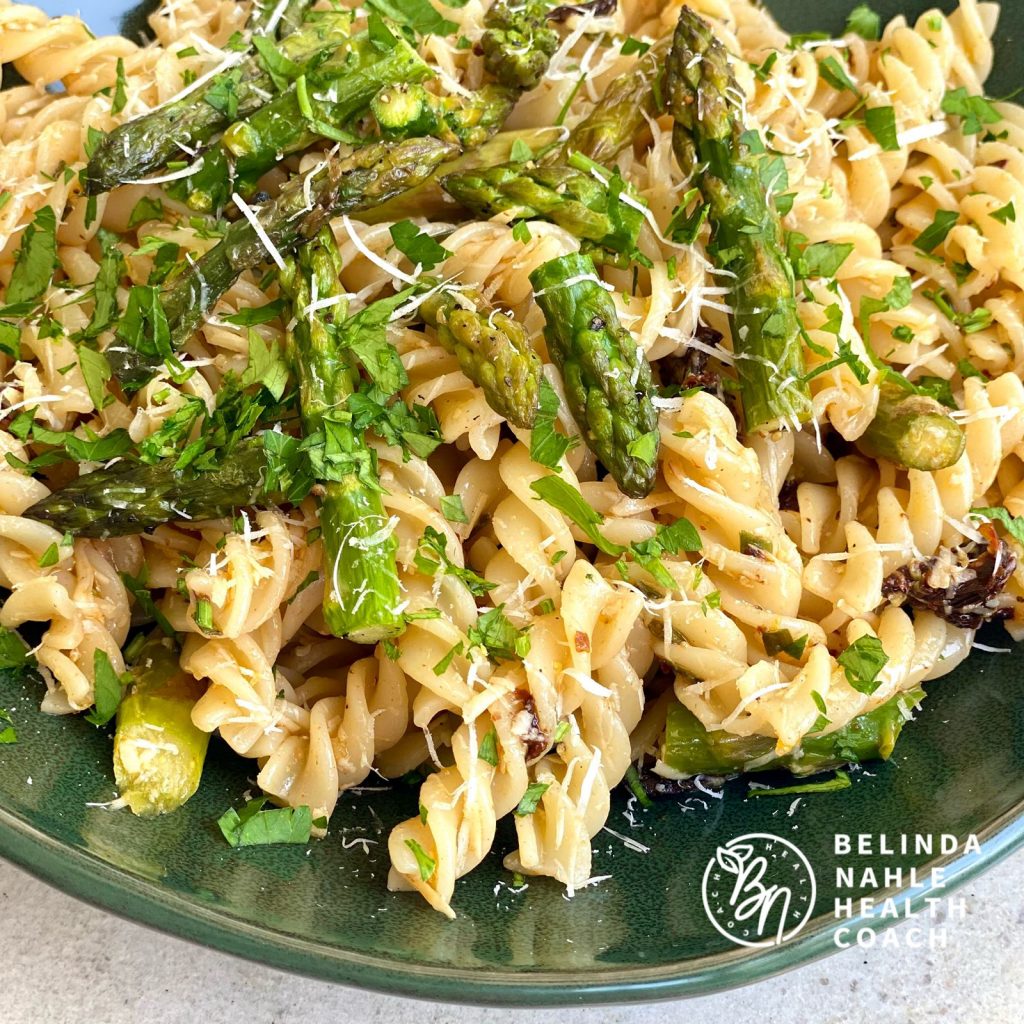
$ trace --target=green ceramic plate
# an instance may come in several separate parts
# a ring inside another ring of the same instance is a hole
[[[558,885],[535,880],[524,893],[510,894],[497,852],[456,887],[457,920],[450,923],[411,895],[386,892],[388,827],[416,810],[414,791],[365,793],[343,797],[334,818],[345,830],[314,846],[231,850],[217,831],[216,818],[250,786],[245,762],[224,756],[210,759],[200,794],[179,814],[150,822],[88,806],[112,798],[109,737],[81,720],[47,718],[36,711],[40,693],[11,678],[0,680],[0,705],[12,710],[20,742],[0,749],[0,853],[66,891],[135,920],[277,967],[403,995],[519,1005],[635,1000],[720,990],[755,980],[834,951],[834,899],[878,894],[871,885],[856,892],[837,888],[836,867],[926,869],[945,863],[948,891],[1024,841],[1024,654],[977,654],[955,674],[931,686],[926,708],[904,733],[892,762],[858,775],[848,791],[804,797],[794,809],[786,797],[744,801],[740,784],[718,800],[666,799],[631,828],[617,802],[608,825],[651,849],[645,856],[606,832],[596,838],[595,872],[611,878],[566,900]],[[736,945],[712,927],[702,904],[702,876],[719,845],[749,833],[773,833],[801,849],[818,879],[812,914],[796,938],[761,950]],[[904,856],[836,857],[835,835],[868,833],[877,852],[880,834],[929,836],[978,837],[981,851],[963,856],[911,852]],[[775,0],[770,5],[793,30],[841,30],[850,0]],[[1004,95],[1022,83],[1012,61],[1014,41],[1024,36],[1024,4],[1007,4],[999,32],[1000,54],[990,91]],[[97,32],[110,31],[117,5],[84,0],[81,11]],[[919,13],[925,4],[873,0],[883,14]],[[919,879],[896,889],[919,905],[928,894],[927,880]],[[495,850],[510,849],[512,829],[504,823]],[[78,5],[48,0],[54,15]],[[988,642],[1005,642],[997,630]]]

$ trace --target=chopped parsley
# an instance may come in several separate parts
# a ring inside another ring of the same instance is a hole
[[[440,500],[440,507],[442,514],[448,522],[468,524],[469,520],[468,516],[464,508],[462,497],[456,494],[454,495],[445,495]]]
[[[504,605],[500,605],[496,608],[490,609],[479,616],[475,624],[466,631],[470,647],[482,647],[492,661],[507,661],[520,660],[526,657],[530,649],[530,641],[527,629],[519,630],[504,614]]]
[[[389,230],[394,246],[416,266],[428,271],[446,260],[452,254],[438,243],[427,233],[421,230],[409,220],[403,220],[391,225]]]
[[[989,100],[982,96],[971,96],[965,86],[947,92],[942,100],[941,109],[943,113],[961,118],[961,130],[964,135],[972,135],[979,134],[985,126],[996,124],[1002,121],[1002,117]]]
[[[415,839],[406,839],[405,844],[412,852],[416,860],[421,880],[427,882],[434,874],[436,867],[436,861],[428,855],[421,845]]]
[[[881,17],[867,4],[859,4],[849,14],[845,28],[845,33],[856,34],[869,41],[875,41],[879,39],[881,34]]]
[[[280,844],[304,844],[309,841],[313,825],[312,813],[309,806],[263,809],[268,802],[267,797],[262,796],[247,802],[240,812],[231,807],[218,819],[217,824],[230,846],[234,848]]]
[[[92,725],[101,726],[107,724],[115,715],[120,704],[123,692],[122,682],[114,668],[107,653],[101,649],[96,649],[93,655],[94,709],[84,716]]]
[[[884,151],[896,151],[900,149],[894,109],[891,105],[868,108],[864,111],[864,123],[867,130]]]
[[[542,798],[551,784],[535,782],[529,785],[514,811],[516,816],[523,817],[533,814],[539,805]]]
[[[449,558],[446,551],[447,537],[442,533],[430,525],[426,526],[415,556],[414,562],[418,570],[429,576],[434,576],[439,570],[443,570],[443,574],[453,576],[462,582],[474,597],[482,597],[495,588],[497,584],[487,581],[471,570],[458,565]]]
[[[559,396],[546,377],[542,377],[539,390],[539,405],[534,426],[531,433],[530,448],[530,456],[533,461],[555,471],[560,473],[560,463],[565,454],[580,442],[577,436],[569,437],[557,431],[555,426],[560,408]]]
[[[938,210],[932,223],[920,233],[914,243],[915,247],[923,253],[930,254],[940,245],[944,242],[949,233],[959,220],[959,211]]]
[[[478,758],[493,767],[498,767],[499,761],[497,733],[493,726],[486,734],[480,742],[478,749]]]
[[[367,0],[367,6],[398,25],[407,27],[417,34],[446,36],[455,33],[458,29],[458,25],[443,17],[428,0]]]
[[[1016,222],[1016,213],[1013,201],[1011,201],[1001,208],[991,212],[990,215],[992,218],[1005,225],[1009,222]]]
[[[851,644],[837,658],[837,662],[843,668],[849,685],[860,693],[872,694],[880,684],[879,675],[889,659],[878,636],[863,635]]]

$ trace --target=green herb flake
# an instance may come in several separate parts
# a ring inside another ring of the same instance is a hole
[[[17,736],[12,717],[6,709],[0,708],[0,745],[13,744],[17,742]]]
[[[446,36],[454,33],[459,29],[456,24],[443,17],[428,0],[367,0],[367,6],[399,25],[407,27],[417,34]]]
[[[445,654],[443,658],[434,665],[432,670],[435,676],[439,677],[445,674],[450,667],[455,657],[461,655],[464,649],[464,645],[461,641],[456,644]]]
[[[116,62],[116,76],[114,92],[111,109],[111,113],[115,115],[119,114],[124,108],[127,102],[126,88],[127,84],[123,59],[119,57]]]
[[[478,752],[478,758],[482,760],[493,767],[498,767],[499,762],[497,734],[496,729],[492,727],[479,743]]]
[[[964,135],[972,135],[979,134],[985,126],[997,124],[1002,121],[1002,117],[989,100],[982,96],[971,96],[965,86],[947,92],[942,100],[941,109],[944,114],[961,117],[961,130]]]
[[[867,635],[860,637],[850,645],[837,658],[837,662],[843,668],[849,685],[860,693],[872,694],[880,684],[879,675],[889,660],[878,637]]]
[[[811,692],[811,696],[819,712],[819,714],[811,728],[811,732],[820,732],[830,724],[830,720],[827,716],[827,706],[825,701],[821,694],[816,690]]]
[[[855,83],[849,76],[847,69],[843,67],[835,57],[830,55],[819,62],[819,71],[823,79],[838,92],[849,91],[858,95],[858,89]]]
[[[6,293],[7,308],[28,306],[24,313],[29,312],[32,305],[41,297],[48,287],[57,264],[56,217],[51,207],[43,206],[35,215],[34,219],[25,229]]]
[[[414,563],[419,571],[428,576],[433,576],[441,569],[445,575],[453,576],[463,583],[474,597],[482,597],[495,588],[496,584],[486,580],[470,569],[458,565],[450,559],[447,553],[447,538],[442,532],[428,525],[425,529],[414,557]]]
[[[522,139],[517,138],[513,143],[510,153],[510,161],[514,163],[525,163],[534,159],[534,154],[532,148]]]
[[[558,431],[555,426],[561,406],[558,394],[545,376],[541,378],[539,393],[539,406],[530,441],[530,456],[533,461],[555,471],[560,473],[560,463],[566,453],[579,443],[578,436],[568,437]]]
[[[95,649],[93,658],[94,709],[84,716],[92,725],[101,726],[106,724],[115,716],[121,700],[123,691],[121,680],[112,665],[109,657],[103,649]]]
[[[766,631],[763,635],[763,641],[766,654],[770,657],[775,657],[781,653],[785,653],[795,660],[801,660],[808,641],[808,635],[803,635],[795,639],[789,629],[784,629],[771,631]]]
[[[929,254],[944,242],[949,233],[959,220],[959,211],[938,210],[932,223],[920,233],[914,243],[915,247],[920,251]]]
[[[21,669],[32,663],[33,660],[25,643],[16,631],[5,627],[0,627],[0,669]]]
[[[470,647],[480,647],[484,649],[491,660],[495,662],[521,660],[526,657],[530,649],[530,640],[527,629],[519,629],[504,615],[504,605],[500,605],[496,608],[490,609],[479,616],[475,624],[466,631]]]
[[[635,54],[642,56],[650,49],[651,44],[644,42],[633,37],[629,36],[623,42],[620,48],[620,55],[627,56]]]
[[[991,212],[990,215],[992,218],[1005,225],[1009,222],[1016,222],[1016,213],[1013,201],[1011,201],[1001,208]]]
[[[627,454],[650,466],[656,462],[660,436],[659,431],[655,429],[636,438],[628,443],[626,448]]]
[[[514,240],[524,245],[530,242],[532,237],[527,221],[521,220],[516,223],[512,229],[512,236]]]
[[[421,880],[426,883],[433,875],[436,868],[436,861],[428,855],[421,845],[415,839],[406,839],[405,844],[412,852],[416,860]]]
[[[422,231],[408,219],[392,224],[389,230],[395,247],[414,264],[425,270],[430,270],[447,259],[452,254],[438,243],[428,234]]]
[[[230,808],[218,819],[217,824],[228,843],[234,848],[280,844],[304,844],[309,841],[313,825],[312,814],[309,806],[263,809],[267,802],[266,796],[248,801],[240,811]]]
[[[899,151],[900,146],[896,124],[895,111],[892,106],[867,108],[864,113],[864,123],[867,130],[884,151]]]
[[[849,14],[844,31],[848,34],[856,34],[869,41],[875,41],[879,39],[881,34],[881,17],[867,4],[859,4]]]
[[[530,487],[539,498],[569,517],[603,553],[616,556],[624,552],[625,548],[606,539],[598,528],[604,523],[604,517],[592,507],[580,493],[559,476],[550,475],[531,482]]]
[[[443,516],[448,522],[465,524],[469,524],[469,519],[464,507],[461,495],[445,495],[440,500],[440,508]]]
[[[514,812],[517,817],[524,817],[533,814],[539,805],[542,798],[551,784],[535,782],[530,784],[516,807]]]

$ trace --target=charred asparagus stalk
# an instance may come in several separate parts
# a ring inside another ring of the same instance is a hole
[[[669,50],[669,40],[660,40],[640,57],[632,71],[615,79],[591,111],[572,131],[561,152],[565,153],[580,152],[599,164],[611,164],[618,153],[633,142],[643,129],[647,118],[657,113],[657,102],[664,76],[664,66]],[[547,162],[555,162],[558,151],[554,151]]]
[[[176,470],[174,458],[146,464],[123,460],[107,468],[83,475],[35,504],[24,513],[26,517],[48,523],[62,531],[85,537],[108,537],[139,533],[169,521],[180,519],[199,520],[220,518],[241,507],[253,504],[265,497],[265,482],[269,479],[267,458],[261,438],[253,438],[238,445],[215,471],[198,473],[190,469]]]
[[[523,92],[534,88],[546,72],[559,41],[557,33],[546,25],[551,5],[544,0],[495,0],[486,13],[484,20],[485,30],[480,41],[486,68],[504,87]]]
[[[406,218],[419,217],[442,220],[451,216],[451,200],[443,190],[438,180],[440,176],[508,162],[515,142],[520,139],[533,149],[538,150],[558,140],[559,129],[552,127],[500,132],[477,149],[467,151],[438,167],[438,175],[407,191],[397,198],[360,214],[360,219],[367,223],[389,223]]]
[[[637,255],[636,243],[644,218],[639,198],[621,177],[600,167],[582,154],[572,154],[569,165],[547,166],[511,165],[486,168],[445,176],[441,183],[449,194],[477,217],[489,218],[502,212],[512,220],[541,218],[552,221],[590,245],[586,251],[599,260],[609,259],[626,264]]]
[[[276,250],[276,258],[314,236],[331,215],[375,206],[426,180],[441,161],[455,154],[455,147],[429,137],[396,144],[378,143],[363,148],[344,158],[330,158],[306,175],[289,182],[276,199],[253,213],[260,231],[247,219],[236,221],[228,229],[223,239],[164,289],[161,297],[173,347],[182,344],[243,270],[260,265],[275,253],[268,252],[264,236]],[[121,346],[107,350],[108,359],[123,388],[132,391],[143,385],[167,353]]]
[[[329,423],[332,444],[345,453],[342,463],[332,465],[330,478],[324,480],[320,506],[325,584],[323,607],[324,620],[333,634],[362,643],[374,643],[402,631],[401,598],[396,561],[397,542],[388,524],[375,471],[373,454],[362,436],[352,429],[350,416],[342,410],[358,383],[358,368],[351,354],[339,346],[331,327],[345,316],[343,304],[312,310],[313,301],[339,296],[340,257],[329,229],[325,228],[288,263],[280,275],[281,286],[291,299],[294,325],[288,336],[299,382],[302,423],[307,442],[323,436]]]
[[[434,73],[404,39],[394,36],[387,49],[383,51],[363,33],[307,76],[261,106],[246,119],[232,124],[224,133],[221,144],[234,160],[236,174],[243,180],[252,182],[281,159],[283,155],[304,149],[322,137],[345,132],[356,118],[363,114],[380,90],[403,82],[419,83]]]
[[[384,138],[395,139],[427,135],[456,142],[468,149],[473,149],[487,141],[499,129],[510,113],[518,94],[504,86],[489,84],[476,91],[471,98],[434,95],[417,83],[382,90],[371,103],[371,110]]]
[[[683,704],[673,703],[669,708],[660,760],[674,771],[689,776],[701,774],[725,775],[747,772],[787,769],[796,775],[805,775],[875,759],[889,759],[904,723],[925,695],[922,689],[913,689],[897,695],[871,712],[859,716],[840,729],[825,735],[806,737],[796,751],[781,757],[773,756],[775,740],[765,736],[737,736],[721,730],[709,731]]]
[[[583,254],[572,254],[546,262],[529,275],[536,299],[546,318],[545,336],[550,354],[563,375],[568,403],[589,447],[609,470],[624,494],[640,498],[651,491],[655,479],[659,439],[657,413],[651,401],[651,368],[629,332],[621,326],[612,300],[599,281],[593,261]]]
[[[175,158],[191,159],[196,150],[209,146],[215,135],[239,116],[246,116],[265,104],[268,93],[274,93],[274,82],[259,53],[250,50],[236,65],[213,77],[202,87],[141,117],[118,126],[96,145],[81,176],[87,194],[97,194],[160,169]],[[352,19],[350,12],[332,12],[313,19],[279,45],[282,54],[301,68],[314,65],[325,49],[337,47],[348,40]]]
[[[964,429],[950,417],[944,406],[928,396],[911,394],[894,383],[882,383],[876,415],[867,430],[857,441],[858,446],[871,457],[885,459],[901,467],[932,472],[952,465],[958,461],[967,445]]]
[[[433,327],[442,346],[457,356],[461,368],[468,378],[482,388],[492,408],[516,426],[532,429],[536,417],[542,369],[541,361],[533,349],[524,328],[510,316],[492,309],[479,293],[471,291],[451,291],[441,290],[420,304],[420,313],[426,323]]]
[[[558,35],[546,26],[551,13],[548,3],[535,0],[519,3],[496,0],[484,16],[485,31],[481,39],[485,67],[498,81],[483,86],[469,97],[457,96],[439,97],[414,84],[384,90],[374,101],[372,109],[383,138],[395,139],[427,134],[471,148],[482,145],[502,126],[522,92],[534,88],[543,76],[558,45]]]
[[[113,754],[114,775],[120,795],[136,815],[145,816],[164,814],[178,809],[194,794],[200,782],[209,736],[192,724],[191,711],[203,688],[179,668],[177,642],[157,634],[145,643],[131,669],[133,684],[118,708]]]
[[[766,431],[805,420],[811,415],[809,391],[805,382],[800,327],[796,312],[793,273],[785,252],[780,218],[759,177],[760,156],[751,152],[743,137],[742,111],[737,101],[742,94],[732,73],[726,49],[716,40],[707,23],[684,6],[680,15],[667,68],[668,104],[674,119],[673,146],[684,175],[693,175],[708,206],[708,219],[712,226],[711,257],[731,276],[732,335],[747,430]]]

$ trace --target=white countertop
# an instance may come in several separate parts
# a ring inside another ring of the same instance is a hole
[[[205,949],[129,923],[70,898],[0,861],[0,1020],[5,1024],[367,1024],[402,1021],[420,1024],[670,1024],[687,1019],[698,1024],[740,1024],[749,1020],[785,1024],[912,1024],[935,1021],[956,1024],[1017,1024],[1024,987],[1024,852],[1019,852],[955,894],[964,897],[965,920],[946,925],[946,948],[908,949],[906,923],[888,932],[901,943],[897,948],[852,949],[787,974],[731,993],[674,1004],[545,1011],[486,1009],[414,1002],[310,981]]]

